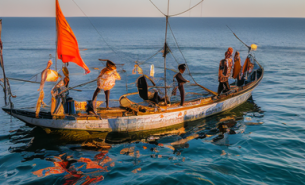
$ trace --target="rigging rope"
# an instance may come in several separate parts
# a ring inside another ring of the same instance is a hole
[[[195,83],[196,84],[200,87],[207,91],[208,92],[215,95],[219,95],[217,93],[209,89],[208,89],[201,85],[196,82],[190,71],[189,67],[187,63],[187,61],[184,56],[184,55],[181,50],[179,46],[175,36],[171,28],[170,24],[168,24],[174,39],[177,46],[184,59],[184,60],[187,65],[186,65],[189,72],[189,76],[190,75],[192,79]]]
[[[205,0],[202,0],[198,3],[192,7],[182,12],[175,14],[171,15],[167,15],[160,10],[152,1],[153,0],[149,0],[155,7],[159,12],[165,16],[172,17],[180,15],[188,11],[189,11],[197,6]]]
[[[226,25],[237,39],[243,44],[244,44],[250,51],[251,47],[244,43],[232,30],[228,25]]]
[[[59,93],[58,96],[65,92],[75,88],[78,87],[79,87],[89,84],[98,80],[97,78],[88,82],[84,83],[71,87],[67,88]]]
[[[96,31],[102,39],[111,50],[121,58],[121,60],[124,60],[122,56],[120,56],[120,54],[116,52],[114,48],[111,47],[105,39],[100,33],[97,29],[93,24],[89,18],[86,14],[79,6],[74,0],[72,0],[81,11],[86,17],[89,21],[91,25]],[[132,62],[133,60],[133,59],[126,55],[125,56],[131,60]]]
[[[155,56],[163,50],[163,47],[160,49],[153,55],[144,61],[142,62],[135,62],[139,65],[142,65],[143,64]]]
[[[149,0],[155,7],[159,12],[165,16],[168,16],[162,12],[151,0]]]

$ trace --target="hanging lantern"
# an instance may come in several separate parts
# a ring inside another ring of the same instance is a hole
[[[49,82],[56,82],[57,81],[59,76],[57,72],[53,70],[49,69],[47,71],[47,76],[46,81]]]

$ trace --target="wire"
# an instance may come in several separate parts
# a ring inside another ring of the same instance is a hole
[[[186,65],[189,72],[189,74],[194,82],[195,82],[196,85],[202,88],[208,92],[212,94],[217,95],[217,93],[197,83],[192,75],[188,66],[189,65]],[[179,50],[183,57],[186,64],[187,64],[187,62],[185,58],[183,53],[182,52],[180,48],[173,32],[170,26],[170,24],[168,24],[172,34],[174,38],[176,44]]]
[[[180,15],[194,8],[204,1],[205,0],[202,0],[198,3],[192,7],[182,12],[175,14],[171,15],[167,15],[160,10],[152,1],[153,0],[149,0],[155,7],[159,12],[165,16],[172,17]]]
[[[149,0],[155,7],[159,12],[165,16],[168,16],[162,12],[151,0]]]
[[[109,48],[123,60],[124,60],[123,57],[121,57],[119,53],[118,54],[116,50],[115,52],[115,49],[110,46],[112,45],[108,44],[108,43],[105,39],[100,33],[94,25],[86,14],[79,6],[74,0],[72,0],[75,4],[86,17],[89,21],[92,26],[96,31],[99,35]],[[132,61],[133,61],[133,59],[126,55],[124,55],[128,58]]]
[[[172,15],[167,15],[171,17],[180,15],[188,11],[189,11],[197,6],[205,0],[201,0],[201,1],[192,7],[180,13],[179,13]]]
[[[244,43],[232,30],[228,25],[226,25],[237,39],[249,49],[251,49],[251,47]]]

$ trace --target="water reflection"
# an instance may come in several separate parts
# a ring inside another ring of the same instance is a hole
[[[79,131],[69,131],[44,129],[36,127],[32,128],[27,126],[21,128],[17,130],[11,131],[10,140],[15,145],[8,150],[13,153],[17,152],[22,154],[23,162],[32,160],[38,158],[49,162],[47,167],[38,169],[35,166],[32,170],[32,174],[39,178],[61,174],[60,184],[85,184],[96,183],[102,181],[108,173],[117,167],[117,170],[129,171],[129,173],[137,174],[142,171],[141,165],[149,160],[168,160],[174,163],[174,165],[180,165],[187,160],[188,155],[183,152],[190,147],[193,140],[198,140],[204,143],[210,143],[217,145],[229,147],[235,143],[230,141],[231,135],[237,135],[244,134],[247,125],[253,125],[262,124],[263,111],[252,101],[249,101],[244,104],[230,111],[205,119],[164,128],[151,131],[118,133],[114,132],[106,133]],[[227,155],[223,149],[221,155]]]

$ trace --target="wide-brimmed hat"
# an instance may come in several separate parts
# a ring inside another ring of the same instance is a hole
[[[107,65],[111,66],[115,66],[117,65],[113,62],[109,60],[107,60],[106,65],[109,66]]]

